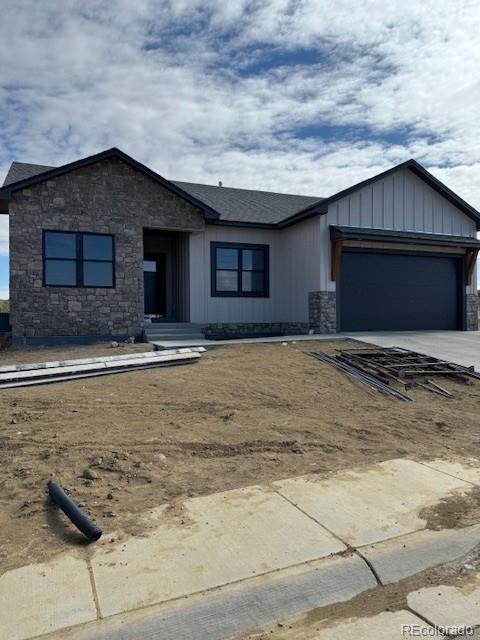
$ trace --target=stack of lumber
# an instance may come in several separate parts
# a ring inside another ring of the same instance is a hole
[[[197,361],[205,350],[202,346],[171,350],[142,352],[119,355],[87,358],[70,360],[4,366],[0,368],[0,389],[37,385],[89,377],[93,377],[156,367],[165,367],[192,363]]]

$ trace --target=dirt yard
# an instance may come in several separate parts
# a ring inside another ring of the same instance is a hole
[[[107,537],[115,529],[138,534],[145,530],[140,516],[160,504],[185,498],[311,472],[325,474],[337,469],[404,456],[415,458],[480,457],[480,432],[478,424],[480,381],[461,383],[448,380],[440,382],[455,395],[450,400],[419,389],[408,392],[416,402],[400,402],[371,391],[303,353],[316,348],[331,352],[349,343],[301,342],[284,346],[279,343],[219,347],[203,355],[200,363],[182,367],[146,370],[91,379],[0,392],[0,572],[36,560],[44,560],[79,543],[79,537],[47,500],[46,483],[52,477],[65,486],[101,525]],[[62,350],[52,349],[1,352],[0,364],[145,350],[145,344],[113,350],[107,345]]]

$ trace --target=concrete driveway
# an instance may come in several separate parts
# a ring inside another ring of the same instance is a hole
[[[353,332],[345,335],[352,338],[383,347],[398,346],[438,358],[451,361],[464,366],[474,366],[476,371],[480,372],[480,331],[467,332],[459,331],[412,331],[410,332]]]

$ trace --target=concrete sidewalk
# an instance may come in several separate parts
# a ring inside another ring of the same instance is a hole
[[[388,347],[397,346],[441,359],[446,360],[465,366],[474,366],[476,371],[480,373],[480,331],[411,331],[407,332],[363,332],[347,334],[351,338],[382,347]]]
[[[207,349],[222,345],[291,342],[327,341],[353,339],[382,347],[398,346],[438,358],[451,361],[464,366],[474,366],[476,371],[480,371],[480,331],[411,331],[407,332],[363,332],[304,335],[223,340],[164,341],[151,343],[158,349],[166,349],[196,346],[203,346]]]
[[[166,505],[157,509],[151,516],[158,525],[148,536],[119,540],[116,534],[107,533],[86,558],[66,554],[49,563],[9,571],[0,577],[0,629],[8,640],[23,640],[56,631],[52,637],[76,640],[133,638],[219,640],[327,604],[348,600],[365,590],[400,579],[429,567],[461,557],[476,545],[480,537],[480,526],[442,532],[427,530],[419,511],[453,492],[466,493],[480,480],[474,469],[460,465],[442,468],[442,462],[432,466],[401,459],[340,472],[327,478],[306,476],[273,483],[270,487],[255,486],[187,500],[180,511],[170,512]],[[78,626],[67,633],[65,628]]]

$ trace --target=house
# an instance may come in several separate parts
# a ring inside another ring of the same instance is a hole
[[[207,337],[253,334],[290,334],[372,330],[477,329],[477,294],[475,262],[480,244],[475,235],[480,226],[480,214],[415,161],[409,161],[326,198],[301,196],[170,181],[115,148],[56,168],[14,162],[0,191],[0,211],[10,217],[10,298],[12,334],[16,344],[79,342],[143,335],[145,316],[161,322],[195,323]]]

